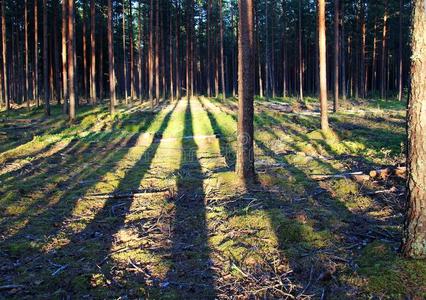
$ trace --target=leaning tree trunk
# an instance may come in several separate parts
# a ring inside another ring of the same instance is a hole
[[[254,99],[254,54],[255,50],[254,33],[254,13],[253,0],[239,0],[239,34],[238,41],[239,79],[238,83],[239,95],[238,134],[237,161],[236,170],[237,174],[244,184],[249,184],[253,182],[255,177],[254,162],[254,141],[253,143],[254,133],[253,119],[254,111],[253,105]]]
[[[327,91],[327,81],[326,58],[326,36],[325,13],[325,0],[318,0],[319,35],[319,50],[320,72],[320,95],[321,117],[321,126],[322,130],[328,130],[329,126],[328,121],[328,114]]]
[[[425,77],[426,71],[426,37],[424,33],[426,32],[426,6],[424,0],[415,0],[414,3],[412,21],[412,40],[411,85],[408,115],[408,156],[407,160],[409,173],[408,177],[407,192],[408,207],[403,244],[403,252],[405,256],[413,258],[426,258],[426,153],[426,81]]]

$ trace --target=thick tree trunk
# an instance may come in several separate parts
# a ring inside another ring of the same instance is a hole
[[[74,21],[75,21],[74,0],[68,0],[68,22],[67,29],[68,35],[67,33],[68,45],[67,53],[68,65],[68,82],[69,104],[69,118],[71,122],[75,121],[76,115],[76,105],[77,99],[76,101],[75,80],[75,54],[74,50],[75,46],[75,42]]]
[[[414,0],[412,20],[412,39],[411,44],[412,50],[411,73],[411,85],[408,115],[408,155],[407,160],[409,173],[407,187],[407,198],[408,206],[406,223],[403,242],[403,252],[405,256],[413,258],[426,258],[426,153],[426,81],[425,77],[426,71],[426,6],[424,0]]]
[[[108,36],[108,47],[109,69],[109,80],[110,102],[110,112],[112,115],[115,111],[116,99],[116,88],[114,64],[114,54],[113,35],[112,22],[113,24],[112,15],[112,3],[111,5],[112,0],[108,0],[108,22],[107,20],[108,26],[107,32]]]
[[[318,0],[318,6],[319,28],[319,50],[320,72],[320,95],[321,117],[321,130],[329,130],[328,117],[327,89],[327,72],[326,65],[327,67],[326,58],[326,35],[325,12],[325,0]]]
[[[255,50],[254,33],[254,20],[253,15],[254,13],[253,0],[239,0],[239,31],[238,46],[239,52],[238,56],[239,62],[239,102],[238,125],[238,139],[236,172],[240,179],[245,184],[249,184],[253,182],[255,178],[254,161],[254,132],[253,119],[254,111],[253,107],[254,99],[254,54]]]
[[[92,104],[96,103],[97,98],[96,91],[96,48],[95,27],[96,15],[95,2],[94,0],[90,0],[90,6],[91,22],[90,35],[91,53],[91,57],[90,78],[90,101]]]

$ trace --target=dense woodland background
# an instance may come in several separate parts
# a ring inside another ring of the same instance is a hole
[[[217,96],[225,91],[226,95],[237,95],[237,67],[238,7],[236,1],[124,1],[111,1],[114,63],[118,97],[125,99],[140,99],[178,97],[189,89],[191,93]],[[402,98],[406,93],[409,66],[408,27],[410,21],[411,1],[397,0],[375,1],[361,0],[329,2],[326,8],[327,28],[327,65],[328,89],[332,92],[337,72],[340,98],[359,97]],[[3,1],[2,10],[2,103],[24,103],[27,99],[40,101],[47,97],[52,102],[59,102],[66,98],[67,69],[62,68],[68,61],[62,51],[66,47],[68,30],[65,10],[59,0],[45,1],[11,1]],[[319,87],[318,52],[316,1],[265,1],[255,2],[255,36],[257,44],[256,59],[256,94],[269,97],[317,95]],[[76,92],[81,103],[109,98],[108,79],[107,1],[75,1],[74,44]]]

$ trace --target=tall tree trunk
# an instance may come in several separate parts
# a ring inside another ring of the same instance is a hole
[[[334,19],[334,112],[337,112],[339,107],[339,54],[340,56],[339,49],[339,39],[340,41],[339,32],[339,25],[340,21],[339,12],[339,1],[341,0],[334,0],[334,8],[335,12]]]
[[[268,99],[270,94],[270,63],[269,58],[270,60],[269,41],[269,17],[268,0],[264,0],[265,6],[265,15],[266,19],[265,20],[265,95],[266,99]]]
[[[365,86],[366,86],[365,81],[365,70],[366,68],[365,64],[366,40],[366,22],[365,9],[366,3],[362,0],[361,1],[361,41],[360,62],[360,92],[361,98],[365,98],[366,93]]]
[[[345,103],[346,99],[347,90],[346,88],[347,84],[346,77],[346,56],[347,58],[346,51],[346,45],[345,43],[346,39],[345,34],[345,30],[344,17],[343,19],[344,13],[344,4],[342,1],[342,6],[340,10],[341,12],[341,56],[342,76],[341,74],[342,82],[341,86],[342,88],[342,99]]]
[[[210,99],[211,95],[211,24],[212,4],[212,0],[208,0],[207,17],[207,26],[206,30],[207,32],[207,63],[207,95]]]
[[[170,97],[171,101],[174,101],[174,67],[173,69],[174,61],[173,41],[173,31],[172,12],[170,12],[169,19],[169,70],[170,90]]]
[[[39,72],[38,61],[39,57],[38,42],[38,36],[39,32],[38,27],[39,27],[38,20],[38,0],[34,0],[34,89],[33,96],[36,101],[38,107],[40,106],[39,91]]]
[[[328,117],[327,89],[327,72],[326,68],[327,64],[326,59],[326,35],[325,12],[325,0],[318,0],[318,5],[319,27],[319,49],[320,71],[320,95],[321,117],[321,130],[329,130]]]
[[[160,41],[160,17],[159,12],[160,8],[159,4],[160,0],[156,0],[155,17],[155,92],[156,104],[159,104],[161,95],[160,94]]]
[[[68,23],[67,27],[68,35],[67,33],[68,45],[67,53],[68,67],[68,83],[69,105],[69,118],[71,122],[75,121],[76,115],[76,106],[77,98],[76,100],[75,81],[75,50],[74,52],[75,46],[75,38],[74,25],[75,21],[74,0],[68,0],[68,6],[67,8],[68,12]]]
[[[381,98],[384,99],[386,98],[386,81],[387,83],[386,76],[386,61],[387,63],[386,54],[386,49],[387,29],[387,22],[388,16],[387,7],[388,3],[387,0],[385,0],[385,6],[383,20],[382,40],[382,44],[381,65],[381,71],[380,86]]]
[[[134,54],[133,33],[133,22],[132,5],[131,0],[129,2],[129,23],[128,21],[129,27],[129,41],[130,61],[130,94],[131,100],[135,99],[135,95],[134,74]]]
[[[90,38],[91,50],[91,54],[90,81],[90,100],[91,104],[95,104],[97,99],[96,90],[96,44],[95,29],[96,15],[95,2],[94,0],[90,0],[90,11],[91,19]]]
[[[109,79],[110,101],[110,112],[112,115],[115,111],[116,99],[116,85],[114,59],[113,31],[112,26],[113,22],[112,17],[112,6],[111,1],[113,0],[108,0],[108,30],[107,28],[108,34],[108,46],[109,68]]]
[[[226,93],[225,74],[224,53],[224,35],[223,14],[223,4],[222,0],[219,0],[219,10],[220,16],[219,14],[220,22],[220,46],[221,66],[221,75],[222,93],[222,97],[224,101],[226,98]]]
[[[83,94],[84,98],[87,98],[87,89],[88,85],[87,74],[87,39],[86,10],[86,6],[84,3],[83,7],[82,22],[83,23],[82,28],[82,49],[83,69]]]
[[[283,98],[287,97],[287,20],[286,11],[287,13],[286,4],[286,0],[282,0],[283,22],[284,20],[283,29],[283,48],[282,52],[283,58]]]
[[[239,79],[238,83],[239,91],[238,135],[237,160],[236,172],[240,179],[245,184],[249,184],[253,182],[255,178],[254,161],[254,131],[253,120],[254,110],[253,106],[254,100],[254,55],[255,51],[254,32],[254,13],[253,0],[239,0],[239,31],[238,46],[239,52],[238,56],[239,64]]]
[[[2,0],[1,12],[2,32],[2,49],[3,71],[3,75],[4,99],[6,105],[6,109],[10,111],[10,100],[8,90],[8,84],[7,63],[8,65],[7,56],[7,42],[6,37],[7,39],[6,30],[6,25],[5,12],[6,6],[5,4],[6,0]]]
[[[153,38],[153,34],[154,26],[153,28],[154,8],[154,1],[152,0],[150,1],[149,20],[149,32],[148,63],[148,70],[149,84],[148,89],[149,99],[151,102],[151,106],[154,106],[154,99],[153,95],[154,79],[155,75],[153,65],[154,67],[154,53]]]
[[[99,84],[99,96],[100,100],[103,100],[104,96],[104,74],[103,70],[104,66],[104,59],[103,61],[104,53],[104,30],[103,26],[102,21],[100,21],[99,32],[100,30],[99,37],[99,74],[98,78]]]
[[[58,27],[59,29],[58,18],[58,13],[57,15],[59,4],[59,0],[54,0],[54,6],[53,4],[54,12],[54,18],[53,32],[54,30],[53,39],[53,51],[52,51],[54,63],[54,85],[56,94],[56,98],[59,105],[61,104],[62,94],[60,71],[60,61],[59,42]]]
[[[300,101],[304,101],[303,90],[303,67],[302,46],[302,0],[299,0],[298,3],[299,7],[298,12],[298,50],[299,70],[299,99]]]
[[[47,0],[43,0],[43,63],[44,85],[44,92],[45,110],[45,114],[46,116],[50,116],[50,108],[49,89],[48,66],[49,68],[48,55],[48,34],[47,13]]]
[[[138,47],[137,51],[138,53],[138,94],[139,100],[141,103],[143,98],[142,87],[142,78],[143,74],[142,69],[142,60],[143,56],[142,47],[142,35],[143,37],[142,28],[142,0],[139,0],[138,3]]]
[[[375,17],[374,25],[373,44],[372,61],[372,65],[371,84],[371,91],[374,93],[376,91],[377,81],[377,45],[377,21]]]
[[[30,104],[28,95],[29,91],[29,65],[28,54],[29,56],[28,49],[28,0],[25,0],[24,3],[25,6],[24,11],[24,37],[25,57],[25,82],[24,99],[25,103],[26,102],[28,110],[30,108]]]
[[[122,36],[123,56],[123,72],[124,92],[124,99],[126,104],[128,104],[128,98],[127,79],[127,65],[126,46],[126,23],[125,25],[126,20],[125,9],[126,5],[125,4],[125,0],[123,0],[122,5]]]
[[[68,113],[68,87],[67,64],[67,35],[68,31],[67,26],[68,21],[67,10],[68,0],[63,0],[62,3],[62,26],[61,30],[62,38],[61,36],[62,46],[62,75],[63,95],[62,93],[63,99],[63,112],[64,114]]]
[[[176,30],[175,34],[176,42],[176,65],[175,69],[176,73],[176,96],[177,100],[180,100],[181,94],[181,81],[180,54],[180,15],[179,11],[180,7],[179,4],[179,0],[176,4],[176,9],[177,13],[176,20],[176,26],[175,30]]]
[[[402,32],[403,28],[403,0],[400,0],[399,3],[399,55],[398,60],[399,58],[398,79],[398,100],[402,102],[403,92],[403,37]]]
[[[426,6],[424,0],[414,0],[413,6],[411,44],[412,50],[411,73],[411,85],[408,114],[408,155],[407,159],[408,167],[407,200],[408,206],[403,243],[403,252],[405,256],[413,258],[426,258],[426,153],[426,81],[425,77],[426,71],[426,41],[425,37],[426,27]]]

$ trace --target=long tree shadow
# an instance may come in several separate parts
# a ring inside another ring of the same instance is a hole
[[[86,238],[95,239],[100,236],[95,232],[97,228],[106,230],[102,236],[99,246],[103,251],[96,250],[91,265],[92,268],[108,250],[112,239],[108,235],[109,231],[114,233],[123,222],[125,214],[116,217],[110,228],[103,228],[102,224],[109,224],[101,219],[107,217],[113,203],[112,199],[106,202],[100,212],[96,214],[94,222],[89,224],[79,233],[70,235],[70,243],[58,250],[46,253],[39,247],[45,243],[45,239],[50,240],[55,236],[62,236],[68,234],[61,229],[68,219],[73,218],[72,214],[79,201],[79,195],[83,195],[97,184],[99,180],[119,163],[127,154],[132,146],[136,136],[148,129],[156,115],[149,115],[148,119],[144,125],[140,128],[140,132],[130,137],[121,137],[115,141],[111,141],[107,144],[87,148],[84,152],[85,158],[89,157],[97,163],[87,170],[77,172],[73,171],[65,183],[70,184],[64,192],[60,192],[57,200],[42,201],[46,207],[42,212],[25,217],[25,225],[16,232],[1,241],[1,250],[11,254],[0,260],[0,264],[4,266],[11,264],[11,260],[18,258],[22,259],[20,271],[14,268],[2,274],[10,278],[32,285],[31,277],[40,272],[45,273],[50,270],[32,270],[36,261],[46,263],[56,258],[65,259],[74,257],[74,271],[82,273],[80,258],[75,259],[76,255],[84,256],[84,251],[79,253],[76,249],[79,244],[83,245]],[[144,153],[139,161],[126,175],[120,183],[118,189],[125,187],[127,182],[134,182],[135,178],[140,179],[149,167],[150,162],[155,154],[158,144],[152,144]],[[50,292],[62,288],[65,293],[79,292],[77,287],[74,291],[69,281],[73,278],[70,276],[65,282],[54,280],[35,287],[39,290]],[[164,118],[159,131],[164,131],[170,118],[173,109]],[[26,276],[16,277],[18,273],[30,269]],[[78,223],[84,223],[84,217],[82,221],[74,220]],[[11,250],[16,248],[19,244],[19,251]],[[54,194],[45,198],[53,198]],[[72,270],[72,262],[68,267]],[[86,180],[90,184],[83,184]],[[127,205],[132,204],[129,200]],[[90,202],[88,207],[90,211]],[[80,250],[85,248],[81,246]],[[22,255],[26,255],[25,259]]]
[[[97,275],[100,271],[107,278],[113,282],[119,288],[123,286],[115,279],[114,269],[114,264],[110,263],[111,253],[115,235],[126,226],[125,221],[126,217],[129,213],[131,205],[135,199],[134,193],[137,193],[140,182],[150,167],[160,145],[160,144],[153,139],[151,143],[140,155],[137,161],[126,171],[124,176],[109,198],[104,202],[102,206],[85,226],[83,230],[69,236],[69,243],[64,247],[58,249],[54,255],[45,257],[48,259],[65,262],[69,265],[67,273],[76,276],[87,276],[89,272]],[[164,117],[159,128],[155,134],[161,136],[167,128],[172,115],[176,106],[174,106]],[[80,295],[81,291],[74,285],[67,282],[60,286],[64,289],[64,295]],[[81,270],[81,261],[78,259],[82,256],[90,261],[86,266],[86,270]],[[123,199],[118,199],[113,195],[127,192],[129,196]],[[82,201],[97,201],[95,200],[85,199]]]
[[[179,299],[214,299],[216,294],[214,283],[214,273],[212,269],[212,263],[210,256],[211,251],[208,244],[208,230],[206,218],[205,195],[203,185],[203,177],[202,168],[197,156],[198,146],[193,138],[188,139],[188,137],[193,137],[193,120],[191,110],[190,101],[188,101],[185,116],[185,121],[183,147],[183,154],[181,159],[180,176],[177,181],[177,194],[174,199],[175,203],[175,213],[172,228],[172,244],[171,249],[172,253],[173,267],[170,271],[167,277],[173,287],[172,291]]]

